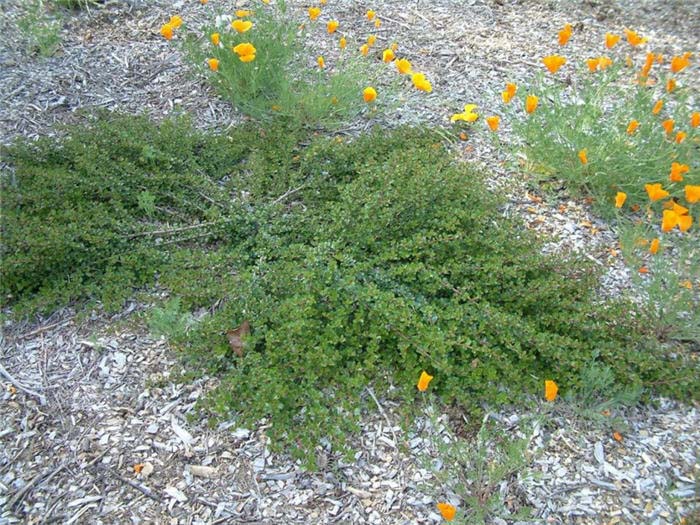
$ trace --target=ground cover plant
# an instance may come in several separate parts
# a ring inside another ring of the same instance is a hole
[[[511,403],[527,392],[539,392],[542,379],[552,377],[573,388],[581,378],[581,371],[594,360],[608,366],[620,384],[641,386],[659,382],[661,391],[680,394],[692,390],[698,376],[681,355],[671,358],[645,330],[643,313],[626,304],[599,304],[592,295],[596,274],[589,263],[541,255],[538,241],[515,220],[500,216],[498,199],[487,192],[472,168],[453,162],[438,133],[409,129],[371,134],[351,142],[296,136],[288,130],[242,128],[227,136],[203,136],[179,122],[157,126],[142,119],[111,119],[58,140],[46,140],[8,150],[16,172],[5,180],[3,301],[34,306],[85,297],[127,298],[136,286],[159,285],[180,302],[160,317],[175,324],[172,341],[193,364],[221,374],[222,384],[212,398],[219,413],[235,413],[245,425],[269,417],[275,442],[305,454],[326,436],[338,447],[352,429],[367,385],[411,398],[421,369],[437,378],[432,387],[444,400],[474,412],[483,403]],[[209,310],[196,322],[181,313]]]

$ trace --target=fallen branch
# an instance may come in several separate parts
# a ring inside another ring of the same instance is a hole
[[[152,490],[145,486],[122,476],[111,468],[104,465],[98,465],[98,468],[110,474],[122,482],[139,491],[146,496],[158,502],[162,502],[162,498],[152,491]]]

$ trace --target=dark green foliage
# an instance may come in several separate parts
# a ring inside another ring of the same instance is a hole
[[[59,144],[47,143],[11,150],[17,175],[4,181],[9,211],[3,219],[4,259],[10,262],[3,290],[19,299],[63,283],[69,297],[122,292],[136,285],[156,282],[178,299],[155,311],[151,326],[169,334],[192,365],[222,375],[222,386],[213,394],[214,407],[222,413],[235,412],[243,425],[268,417],[275,443],[289,445],[305,458],[323,436],[338,446],[355,427],[365,387],[371,384],[380,392],[395,384],[397,394],[411,400],[421,369],[436,376],[430,388],[448,402],[472,411],[485,403],[516,403],[527,393],[541,394],[543,378],[555,378],[562,390],[579,388],[584,369],[600,362],[618,385],[655,386],[668,393],[699,392],[697,368],[684,362],[681,351],[669,358],[644,329],[644,317],[630,305],[595,302],[596,275],[588,263],[542,255],[539,241],[515,220],[501,216],[499,199],[489,193],[471,167],[454,162],[435,134],[410,129],[374,133],[348,144],[320,138],[303,144],[297,134],[281,128],[236,130],[231,137],[204,137],[174,123],[154,128],[140,120],[98,125]],[[129,237],[137,232],[209,221],[215,224],[203,237],[165,245],[154,245],[151,236]],[[230,346],[225,333],[248,321],[253,329],[240,358]],[[186,314],[197,309],[199,321]]]

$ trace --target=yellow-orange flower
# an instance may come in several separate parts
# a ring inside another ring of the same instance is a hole
[[[675,123],[674,119],[668,119],[664,121],[661,124],[667,134],[669,134],[673,131],[675,124]]]
[[[166,40],[171,40],[173,36],[174,32],[174,27],[170,24],[168,23],[161,26],[160,33]]]
[[[393,52],[396,53],[398,50],[398,43],[394,42],[393,42],[390,47]]]
[[[375,11],[371,10],[368,10],[366,13],[366,18],[370,21],[374,19],[375,15]]]
[[[341,50],[346,48],[347,44],[347,41],[345,37],[341,37],[339,41],[339,46]]]
[[[700,185],[686,185],[684,189],[685,194],[685,198],[688,203],[693,204],[700,202]]]
[[[681,56],[674,56],[671,61],[671,70],[673,73],[677,73],[681,71],[690,65],[690,55],[691,54],[687,53]]]
[[[617,208],[621,208],[624,204],[627,198],[627,194],[623,192],[617,192],[615,199],[615,207]]]
[[[514,83],[506,83],[506,89],[502,93],[502,97],[503,101],[507,104],[512,100],[516,93],[517,89],[517,85]]]
[[[251,29],[253,25],[252,21],[246,20],[236,19],[231,22],[231,26],[236,32],[240,33],[244,33]]]
[[[327,23],[327,32],[328,34],[332,34],[336,31],[339,26],[339,22],[336,20],[332,20]]]
[[[417,387],[419,391],[423,392],[427,390],[429,384],[433,378],[433,376],[429,375],[426,371],[422,371],[417,384]]]
[[[238,10],[235,12],[235,16],[239,18],[243,18],[248,17],[252,14],[252,12],[248,10]]]
[[[220,44],[220,34],[218,33],[213,33],[210,38],[211,38],[211,41],[214,46],[219,46]]]
[[[645,63],[640,72],[640,77],[644,78],[648,77],[651,69],[653,65],[655,57],[654,53],[647,53]]]
[[[321,9],[317,7],[310,7],[307,12],[310,19],[310,20],[314,21],[319,18],[319,17],[321,13]]]
[[[610,33],[606,33],[605,38],[606,36],[605,44],[608,49],[612,48],[618,43],[622,36]]]
[[[629,44],[634,47],[641,45],[647,42],[649,40],[645,37],[642,37],[634,31],[627,29],[623,30],[627,38]]]
[[[533,95],[528,95],[526,98],[525,108],[527,113],[530,114],[534,112],[538,106],[539,100],[537,96]]]
[[[317,59],[317,64],[320,69],[326,68],[325,67],[325,61],[323,56],[318,56]]]
[[[448,522],[453,521],[456,515],[456,508],[452,505],[448,503],[440,502],[436,506],[440,513],[443,518]]]
[[[412,70],[410,62],[406,59],[400,59],[395,62],[398,72],[403,75],[404,74],[409,74],[413,71]]]
[[[690,123],[691,127],[696,128],[700,125],[700,112],[695,112],[691,114],[691,116]]]
[[[375,44],[376,40],[377,37],[374,35],[369,35],[367,41],[367,45],[371,47],[372,46]]]
[[[385,49],[382,54],[382,58],[383,62],[388,63],[394,60],[395,56],[394,52],[390,49]]]
[[[585,166],[588,162],[587,153],[587,149],[583,149],[578,152],[578,157],[580,161]]]
[[[473,111],[477,108],[477,104],[465,104],[463,112],[452,115],[451,122],[463,121],[468,123],[475,122],[479,118],[478,114]]]
[[[558,42],[560,46],[564,46],[569,40],[572,34],[573,29],[570,23],[566,23],[563,29],[559,31],[558,36]]]
[[[241,43],[231,49],[240,57],[238,58],[243,62],[250,62],[255,59],[256,49],[251,43],[245,42],[246,43]]]
[[[652,112],[655,115],[659,114],[663,108],[664,102],[663,100],[658,100],[653,107]]]
[[[651,254],[655,255],[658,251],[660,245],[660,241],[657,237],[651,241],[649,251]]]
[[[605,70],[605,69],[613,64],[613,61],[608,57],[602,56],[598,58],[599,62],[598,66],[600,70]]]
[[[678,144],[682,143],[687,137],[687,133],[684,131],[678,131],[675,138],[675,142]]]
[[[376,28],[380,28],[382,23],[380,19],[378,17],[374,22],[374,27]]]
[[[646,184],[644,186],[650,200],[654,202],[665,198],[669,196],[669,192],[663,189],[660,183],[654,184]]]
[[[678,215],[675,211],[669,210],[664,210],[663,216],[661,220],[661,232],[669,232],[678,225]]]
[[[639,122],[635,119],[634,119],[629,122],[629,123],[626,130],[627,134],[632,134],[637,130],[639,126]]]
[[[666,87],[666,91],[670,93],[674,91],[677,85],[676,80],[672,78],[667,79]]]
[[[424,91],[428,93],[432,93],[432,86],[423,73],[414,73],[411,78],[413,85],[419,90]]]
[[[671,169],[669,177],[672,182],[679,182],[683,181],[683,175],[689,171],[689,165],[676,162],[672,162]]]
[[[600,58],[590,58],[585,61],[590,72],[595,72],[598,70],[600,63]]]
[[[366,103],[368,103],[372,102],[376,99],[377,95],[377,94],[376,90],[372,87],[366,87],[363,91],[363,98]]]
[[[680,205],[674,201],[670,201],[671,203],[671,208],[678,216],[686,215],[689,213],[689,209],[685,207]]]
[[[500,122],[500,117],[498,116],[490,116],[485,119],[491,131],[495,132],[498,130]]]
[[[681,231],[684,232],[688,231],[692,225],[693,221],[693,220],[692,216],[688,215],[683,215],[678,217],[678,226]]]
[[[180,27],[181,26],[183,22],[182,18],[178,15],[173,15],[170,19],[168,23],[176,29]]]
[[[545,380],[545,399],[550,402],[556,399],[558,391],[558,386],[554,381],[550,380]]]
[[[557,55],[551,55],[543,58],[542,61],[550,73],[555,73],[566,63],[566,59],[564,57]]]
[[[219,65],[219,60],[215,58],[209,58],[207,61],[209,68],[213,71],[218,71]]]

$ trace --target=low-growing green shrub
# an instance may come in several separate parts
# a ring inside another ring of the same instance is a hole
[[[168,333],[191,367],[221,374],[221,385],[209,398],[220,414],[235,413],[246,426],[267,417],[276,445],[287,445],[303,458],[324,438],[339,447],[356,427],[364,389],[370,385],[383,394],[390,390],[410,400],[422,369],[436,376],[430,387],[447,402],[475,412],[484,404],[517,403],[525,393],[540,393],[543,378],[554,378],[563,390],[579,385],[582,370],[597,361],[621,386],[658,386],[660,391],[680,395],[699,391],[697,368],[680,352],[668,353],[645,328],[645,315],[627,303],[603,303],[594,296],[597,275],[589,263],[541,254],[539,241],[515,219],[502,216],[501,201],[484,187],[481,174],[453,160],[436,133],[412,129],[380,130],[346,144],[334,139],[304,137],[286,128],[240,128],[225,136],[202,135],[176,122],[154,126],[140,119],[101,122],[66,137],[8,149],[14,172],[3,175],[3,297],[12,304],[47,305],[75,297],[127,297],[137,285],[155,284],[170,292],[171,300],[150,318],[154,331]]]

